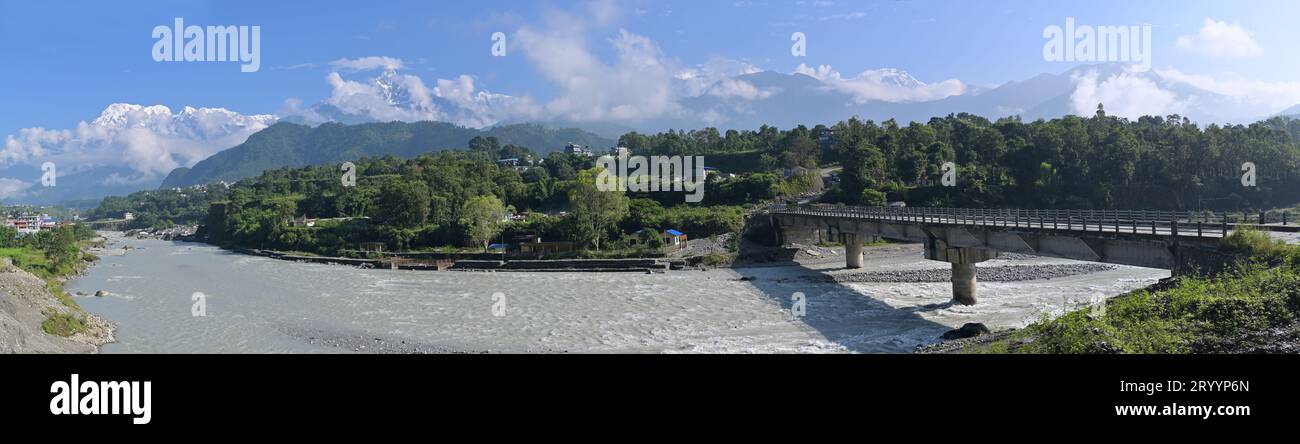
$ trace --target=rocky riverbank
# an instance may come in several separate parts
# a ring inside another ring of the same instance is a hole
[[[91,353],[97,351],[99,346],[115,341],[114,335],[115,325],[96,315],[88,313],[73,304],[66,304],[55,294],[45,280],[13,265],[8,258],[0,258],[0,353]],[[47,333],[41,325],[54,316],[66,319],[78,319],[83,327],[74,334],[64,337]]]
[[[149,229],[137,229],[129,230],[124,233],[125,236],[140,239],[152,238],[164,240],[184,240],[191,239],[196,232],[198,227],[193,225],[182,225],[169,228]]]

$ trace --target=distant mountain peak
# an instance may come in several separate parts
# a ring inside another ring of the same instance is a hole
[[[927,85],[906,71],[894,68],[881,68],[879,69],[864,71],[861,76],[871,78],[883,84],[908,88],[915,88]]]

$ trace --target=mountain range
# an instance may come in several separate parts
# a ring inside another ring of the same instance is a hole
[[[596,147],[609,147],[615,142],[577,129],[555,129],[533,124],[517,124],[478,130],[441,122],[424,121],[411,123],[397,122],[355,124],[327,123],[314,127],[283,121],[251,136],[244,143],[216,154],[188,168],[182,167],[174,170],[162,181],[161,188],[183,187],[220,181],[233,182],[244,178],[253,177],[268,169],[324,164],[356,160],[363,157],[390,155],[407,158],[438,150],[464,148],[468,141],[478,136],[497,138],[500,145],[512,144],[529,147],[542,154],[561,149],[569,142]]]
[[[755,129],[764,124],[784,128],[800,125],[831,124],[855,116],[870,120],[925,121],[933,117],[963,112],[994,118],[1016,115],[1025,120],[1057,118],[1068,114],[1091,115],[1101,103],[1111,115],[1125,116],[1178,114],[1200,123],[1247,123],[1277,115],[1300,116],[1300,105],[1284,109],[1214,92],[1214,86],[1173,70],[1134,72],[1119,64],[1080,65],[1058,74],[1044,74],[991,87],[976,87],[952,80],[928,84],[899,69],[869,70],[849,79],[827,69],[801,67],[792,74],[752,69],[739,74],[675,80],[675,97],[665,112],[637,120],[578,120],[549,114],[529,99],[475,90],[471,80],[439,81],[437,87],[426,87],[418,77],[387,70],[364,82],[345,80],[333,73],[330,82],[347,87],[306,108],[284,111],[279,115],[244,115],[218,108],[185,108],[176,114],[166,107],[112,104],[98,118],[69,130],[26,129],[9,137],[0,153],[0,198],[6,202],[51,203],[87,200],[160,186],[169,187],[242,179],[272,168],[334,162],[387,154],[409,157],[436,149],[463,148],[475,135],[495,136],[502,142],[526,146],[544,154],[571,142],[598,147],[610,147],[619,136],[629,131],[656,132],[672,129]],[[59,164],[58,187],[41,188],[39,166],[47,159]]]

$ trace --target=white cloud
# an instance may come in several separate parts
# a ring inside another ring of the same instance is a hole
[[[136,172],[131,181],[144,181],[156,179],[181,166],[189,166],[217,152],[240,144],[250,135],[265,128],[275,121],[275,117],[267,115],[243,115],[220,108],[199,108],[185,107],[179,114],[162,105],[146,106],[119,103],[110,105],[94,121],[78,123],[74,129],[25,128],[7,136],[0,152],[0,169],[20,165],[38,166],[47,161],[54,162],[61,176],[101,166],[125,166]]]
[[[383,75],[368,82],[362,82],[344,79],[338,72],[331,72],[326,77],[327,82],[332,88],[330,97],[323,102],[350,114],[364,116],[380,121],[404,121],[443,120],[444,116],[439,107],[432,103],[432,96],[420,78],[412,75],[399,74],[393,71],[386,71]]]
[[[1229,97],[1244,104],[1258,106],[1256,113],[1262,115],[1269,114],[1300,103],[1300,82],[1269,82],[1242,78],[1238,76],[1227,76],[1223,78],[1207,75],[1186,74],[1176,69],[1170,68],[1156,71],[1159,75],[1167,81],[1189,85],[1207,91]]]
[[[729,78],[725,78],[716,83],[708,91],[708,95],[724,99],[738,99],[748,101],[765,99],[779,91],[773,88],[768,88],[760,89],[751,83],[741,80]]]
[[[737,60],[718,57],[714,57],[704,64],[678,70],[674,75],[677,93],[681,97],[692,97],[704,94],[714,85],[720,81],[733,77],[761,72],[762,69],[750,63]]]
[[[594,0],[587,3],[588,12],[597,23],[601,25],[607,25],[612,23],[622,16],[623,11],[619,6],[617,0]]]
[[[828,88],[851,94],[859,104],[875,100],[889,102],[912,102],[937,100],[951,96],[964,94],[967,90],[966,85],[957,79],[949,79],[937,83],[929,84],[919,81],[906,72],[894,69],[865,70],[856,77],[847,78],[827,64],[813,68],[801,63],[793,72],[810,76],[822,81]]]
[[[1252,34],[1235,22],[1231,23],[1206,18],[1203,25],[1196,35],[1184,35],[1177,38],[1176,45],[1179,49],[1211,57],[1222,58],[1241,58],[1259,56],[1263,51]]]
[[[18,179],[8,178],[0,178],[0,200],[20,197],[26,194],[26,190],[32,186],[32,184]]]
[[[527,97],[520,98],[476,89],[474,78],[467,75],[462,75],[453,80],[438,79],[432,94],[456,105],[456,109],[449,118],[452,122],[465,126],[481,128],[512,120],[525,120],[538,118],[541,110]]]
[[[558,87],[556,97],[542,106],[548,115],[576,121],[613,120],[622,121],[637,120],[673,114],[679,111],[674,99],[671,69],[663,59],[660,50],[649,38],[623,30],[607,42],[615,49],[616,61],[610,65],[602,62],[588,49],[581,28],[570,26],[565,20],[553,18],[546,31],[524,26],[517,33],[516,40],[527,58],[545,79]]]
[[[326,81],[331,87],[330,96],[321,102],[345,114],[340,116],[332,110],[318,106],[304,107],[299,99],[287,99],[280,112],[282,116],[294,116],[310,123],[318,123],[345,118],[379,121],[443,121],[469,127],[481,128],[512,120],[535,119],[541,112],[529,97],[515,97],[477,89],[474,78],[463,74],[453,79],[435,79],[432,88],[418,76],[386,70],[378,76],[362,80],[346,78],[338,72],[327,73]]]
[[[1096,111],[1097,104],[1103,104],[1107,114],[1133,119],[1146,115],[1161,116],[1173,113],[1182,113],[1185,107],[1174,92],[1162,88],[1154,81],[1137,73],[1123,73],[1112,76],[1099,82],[1098,75],[1095,71],[1090,71],[1083,75],[1075,77],[1076,88],[1071,97],[1071,105],[1074,113],[1083,116],[1092,116]]]
[[[852,12],[846,13],[833,14],[819,17],[818,20],[821,21],[852,20],[858,20],[867,17],[866,12]]]
[[[386,70],[398,70],[404,68],[405,64],[401,59],[383,56],[370,56],[354,59],[339,59],[331,62],[331,66],[336,70],[351,71],[364,71],[381,69]]]

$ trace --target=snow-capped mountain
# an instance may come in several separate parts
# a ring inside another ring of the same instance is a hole
[[[328,98],[301,110],[291,110],[283,116],[284,121],[313,125],[326,122],[336,122],[348,124],[394,121],[441,121],[474,128],[481,128],[504,123],[518,123],[532,120],[538,112],[528,99],[477,90],[471,77],[461,76],[454,80],[440,79],[430,87],[419,77],[387,69],[376,77],[364,80],[345,79],[339,73],[331,73],[328,79],[333,91]]]
[[[184,107],[178,113],[163,105],[146,106],[126,103],[115,103],[108,106],[95,119],[80,122],[72,129],[26,128],[6,137],[0,156],[0,177],[8,185],[0,199],[7,203],[16,202],[48,203],[96,198],[154,187],[175,167],[191,165],[219,151],[242,143],[250,135],[273,124],[278,119],[271,115],[245,115],[221,108]],[[52,162],[58,175],[53,187],[45,187],[40,183],[42,164]]]
[[[925,86],[925,83],[915,78],[909,73],[905,71],[893,68],[884,68],[879,70],[867,71],[868,75],[878,83],[891,86],[906,88],[915,88]]]
[[[106,131],[120,131],[132,128],[144,128],[160,134],[172,135],[201,140],[223,137],[230,134],[241,132],[253,127],[263,128],[275,122],[277,118],[272,115],[244,115],[222,108],[197,108],[185,105],[179,113],[173,113],[171,109],[162,105],[145,106],[125,103],[115,103],[110,105],[95,119],[88,125]]]

